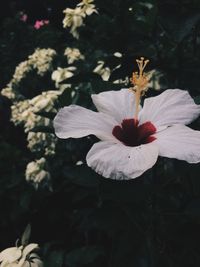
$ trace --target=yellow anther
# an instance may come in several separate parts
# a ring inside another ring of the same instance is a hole
[[[133,72],[132,77],[131,79],[130,79],[133,86],[133,88],[130,88],[135,94],[136,105],[135,116],[134,116],[136,120],[138,118],[139,108],[141,96],[143,96],[147,90],[149,81],[150,78],[148,74],[144,72],[144,70],[149,61],[150,60],[145,60],[144,57],[139,58],[141,59],[136,59],[137,64],[139,69],[139,73],[137,72]]]

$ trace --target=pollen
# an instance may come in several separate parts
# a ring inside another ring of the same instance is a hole
[[[139,110],[140,100],[141,98],[145,93],[148,89],[148,84],[150,79],[150,75],[147,74],[149,73],[145,73],[144,70],[149,61],[147,58],[145,61],[144,57],[140,57],[142,58],[136,60],[138,66],[139,72],[133,72],[132,77],[130,80],[133,86],[130,90],[135,93],[136,107],[134,117],[137,121]]]

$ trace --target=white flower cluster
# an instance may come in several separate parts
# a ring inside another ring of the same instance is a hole
[[[93,5],[94,0],[83,0],[74,8],[76,9],[67,8],[62,12],[66,15],[65,16],[63,20],[63,27],[66,28],[70,28],[70,32],[74,37],[78,39],[79,38],[79,34],[77,30],[79,27],[83,26],[83,21],[86,16],[89,16],[93,14],[93,13],[97,13],[97,11],[94,4]]]
[[[35,97],[30,100],[30,104],[34,113],[36,113],[40,111],[52,112],[56,111],[54,107],[55,102],[60,94],[63,92],[61,91],[50,90],[48,91],[42,92],[42,94]]]
[[[26,246],[14,247],[8,248],[4,250],[0,253],[0,263],[1,261],[0,267],[43,267],[43,264],[40,258],[34,251],[38,249],[38,244],[33,243]]]
[[[37,73],[41,76],[42,76],[51,68],[51,64],[53,59],[56,54],[56,51],[52,49],[48,48],[49,49],[41,49],[37,48],[33,54],[29,56],[29,60],[28,60],[31,65],[35,69],[37,69]]]
[[[11,120],[16,125],[22,125],[27,136],[28,147],[31,152],[41,154],[45,157],[54,155],[57,139],[54,134],[47,132],[35,132],[38,130],[33,128],[41,127],[37,129],[42,131],[42,127],[47,127],[47,130],[52,127],[52,122],[48,117],[42,116],[41,112],[57,112],[56,105],[58,97],[63,91],[61,87],[57,90],[51,90],[43,92],[39,95],[36,96],[31,99],[27,99],[17,90],[17,86],[22,79],[32,70],[36,70],[38,75],[43,76],[47,70],[51,71],[53,58],[56,54],[56,51],[52,49],[41,49],[37,48],[33,54],[29,56],[27,60],[22,62],[16,67],[15,72],[11,80],[8,84],[6,88],[3,89],[1,93],[11,99],[13,103],[11,107]],[[27,181],[30,181],[37,186],[42,179],[50,180],[50,174],[46,171],[34,172],[30,173],[30,168],[39,164],[41,169],[41,161],[36,161],[33,165],[28,165],[26,173]],[[73,67],[70,67],[67,77],[71,75]],[[66,69],[65,71],[65,77],[66,75]]]
[[[68,64],[72,64],[74,62],[78,60],[84,60],[85,57],[81,54],[80,50],[76,48],[72,48],[68,47],[65,50],[64,55],[66,55],[67,56]]]
[[[20,99],[20,97],[18,97],[18,93],[14,90],[13,89],[11,86],[10,87],[8,83],[7,87],[2,89],[1,93],[4,97],[5,96],[11,100]]]
[[[11,106],[11,120],[15,123],[13,124],[18,125],[25,122],[29,122],[27,121],[29,120],[31,115],[35,116],[29,109],[29,100],[25,100],[17,102],[15,104]]]
[[[71,67],[64,68],[58,67],[57,70],[56,70],[52,73],[52,77],[51,77],[55,82],[55,86],[61,90],[65,89],[71,85],[67,84],[59,84],[63,81],[67,79],[72,77],[74,74],[75,69],[76,71],[76,67],[71,66]]]
[[[57,139],[54,134],[41,132],[29,132],[27,138],[28,143],[28,147],[31,151],[32,152],[36,153],[38,152],[42,152],[47,156],[54,155],[55,153],[55,149],[57,141]]]
[[[93,71],[95,73],[99,74],[102,78],[104,81],[108,81],[110,77],[111,73],[111,69],[109,67],[105,67],[105,62],[103,61],[99,61],[98,60],[97,65]]]
[[[36,69],[38,74],[38,75],[42,76],[50,69],[51,69],[53,59],[56,54],[56,51],[52,49],[48,48],[49,49],[43,49],[37,48],[33,54],[28,57],[28,60],[21,62],[16,68],[13,77],[6,87],[1,92],[1,94],[7,97],[12,100],[16,100],[22,98],[23,98],[19,93],[15,91],[15,86],[19,84],[19,83],[31,70]]]
[[[11,120],[15,123],[15,125],[23,124],[25,130],[28,134],[27,138],[28,144],[28,148],[33,152],[38,152],[42,151],[46,155],[50,155],[54,154],[55,149],[56,141],[57,140],[53,134],[48,133],[34,132],[30,132],[34,127],[43,126],[51,126],[51,122],[50,119],[41,116],[36,114],[38,112],[43,112],[41,111],[50,112],[56,112],[54,105],[58,97],[63,91],[46,91],[30,100],[26,100],[17,102],[11,106],[12,114]]]
[[[19,241],[19,239],[17,240],[16,245],[15,247],[11,247],[4,250],[0,253],[0,267],[43,267],[43,263],[40,258],[36,253],[39,248],[38,244],[33,243],[29,244],[28,243],[29,237],[30,239],[31,230],[31,226],[29,225],[28,224],[22,236],[20,241],[21,245],[20,246],[18,245]]]
[[[44,181],[48,182],[50,179],[50,174],[46,169],[47,162],[45,158],[43,156],[42,158],[31,162],[27,165],[25,174],[27,182],[32,182],[36,188],[39,186],[37,185],[43,181]]]
[[[19,83],[24,77],[32,68],[32,67],[29,61],[28,60],[23,62],[22,62],[16,67],[15,72],[13,76],[12,83],[15,84]]]

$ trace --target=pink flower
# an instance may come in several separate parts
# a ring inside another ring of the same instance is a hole
[[[24,22],[26,22],[28,18],[28,15],[22,12],[21,15],[20,20]]]
[[[34,28],[36,29],[40,29],[42,26],[47,25],[49,24],[49,20],[37,20],[35,23]]]

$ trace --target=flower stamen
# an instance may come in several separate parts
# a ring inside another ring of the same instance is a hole
[[[139,73],[137,72],[133,72],[132,77],[130,80],[133,86],[131,89],[131,91],[135,93],[136,105],[136,107],[134,117],[137,121],[138,117],[140,101],[141,98],[145,93],[148,89],[148,85],[150,78],[150,76],[146,73],[144,71],[145,68],[149,61],[150,60],[145,60],[144,57],[139,58],[141,59],[136,59],[137,64],[139,69]]]

